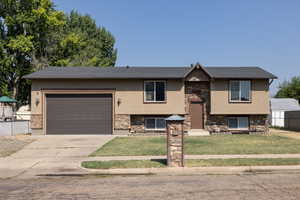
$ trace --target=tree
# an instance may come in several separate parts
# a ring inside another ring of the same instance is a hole
[[[33,71],[35,67],[38,68],[39,60],[43,60],[47,53],[46,48],[49,42],[48,37],[50,32],[62,26],[65,22],[63,13],[55,10],[54,11],[53,4],[50,0],[0,0],[0,83],[2,90],[7,89],[12,97],[18,100],[21,104],[27,101],[29,93],[29,87],[28,80],[23,79],[23,76]]]
[[[63,39],[59,42],[55,50],[56,54],[55,53],[51,59],[51,65],[60,66],[103,66],[115,66],[117,52],[115,48],[114,49],[115,40],[111,33],[103,27],[98,27],[93,19],[88,15],[82,15],[75,11],[73,11],[68,15],[66,16],[67,20],[62,36]]]
[[[8,95],[18,100],[19,104],[28,103],[30,91],[30,82],[22,77],[25,75],[49,65],[66,66],[115,66],[117,50],[114,47],[115,40],[111,33],[102,27],[98,27],[93,19],[87,15],[82,15],[74,11],[67,15],[60,11],[55,10],[54,5],[51,0],[0,0],[0,95]]]
[[[300,76],[296,77],[294,77],[290,80],[292,81],[285,81],[279,85],[279,90],[275,96],[277,98],[293,98],[298,100],[300,104]]]

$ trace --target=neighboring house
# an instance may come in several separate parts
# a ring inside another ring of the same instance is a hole
[[[285,125],[285,112],[288,111],[300,110],[300,108],[299,104],[297,100],[292,98],[271,98],[270,101],[271,115],[270,117],[272,126],[280,127],[284,127]]]
[[[16,119],[19,120],[30,120],[31,113],[30,110],[30,106],[28,105],[23,105],[25,106],[21,106],[16,113]]]
[[[267,118],[269,113],[269,86],[272,79],[277,79],[274,75],[258,67],[204,67],[198,64],[193,67],[110,67],[106,68],[94,67],[49,67],[25,77],[32,80],[31,107],[31,124],[33,134],[86,134],[157,133],[165,132],[165,118],[174,114],[185,116],[184,127],[186,132],[197,129],[204,129],[212,133],[228,133],[244,131],[249,132],[268,132]]]

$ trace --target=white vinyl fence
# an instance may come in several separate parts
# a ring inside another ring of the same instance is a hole
[[[0,136],[12,136],[22,134],[27,134],[31,133],[30,125],[30,121],[26,120],[17,120],[13,121],[0,121]]]
[[[272,111],[271,118],[271,125],[273,126],[280,127],[284,127],[285,118],[283,117],[285,117],[284,113],[286,112],[284,111]]]

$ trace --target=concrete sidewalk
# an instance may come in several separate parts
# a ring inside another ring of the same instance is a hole
[[[247,154],[245,155],[185,155],[185,159],[223,159],[242,158],[300,158],[300,154]],[[102,156],[100,157],[89,157],[84,161],[100,161],[119,160],[145,160],[162,159],[166,159],[166,156]]]
[[[193,167],[171,168],[138,168],[116,169],[89,169],[83,168],[86,172],[81,175],[148,175],[193,175],[216,174],[233,174],[256,173],[300,173],[300,165],[291,165],[289,166],[239,166],[229,167],[231,166],[223,167]]]

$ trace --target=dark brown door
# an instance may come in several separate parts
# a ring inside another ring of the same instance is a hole
[[[46,97],[46,134],[112,134],[112,95],[108,94],[47,94]]]
[[[204,128],[203,123],[203,103],[199,102],[191,102],[190,106],[192,107],[190,109],[191,113],[191,128],[194,129],[202,129]]]

